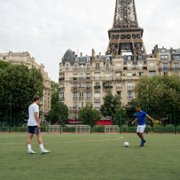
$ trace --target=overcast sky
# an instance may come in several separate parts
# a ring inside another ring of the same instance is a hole
[[[81,51],[85,55],[91,55],[91,49],[94,48],[96,53],[100,52],[104,55],[107,48],[108,42],[108,37],[107,30],[112,28],[115,4],[115,0],[0,0],[0,52],[5,52],[12,51],[17,52],[28,51],[35,58],[38,63],[43,63],[51,79],[58,82],[58,67],[62,57],[67,49],[69,48],[76,52],[79,55]],[[155,44],[169,48],[180,48],[180,0],[135,0],[139,26],[145,29],[143,38],[147,52],[150,53]]]

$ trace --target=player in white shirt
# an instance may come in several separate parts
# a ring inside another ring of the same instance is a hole
[[[28,153],[31,154],[35,154],[36,152],[32,150],[32,145],[31,145],[32,143],[33,135],[36,134],[37,138],[40,148],[42,154],[49,153],[50,151],[45,149],[43,144],[42,135],[40,131],[40,126],[41,122],[39,116],[39,108],[40,100],[39,96],[35,95],[33,99],[33,103],[29,106],[28,110],[29,116],[27,126],[28,124],[28,138],[27,143]]]

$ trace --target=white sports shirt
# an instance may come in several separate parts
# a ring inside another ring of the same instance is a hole
[[[29,107],[28,109],[29,115],[28,124],[26,125],[31,126],[37,126],[37,122],[35,118],[34,113],[37,112],[39,116],[39,107],[36,103],[32,103]]]

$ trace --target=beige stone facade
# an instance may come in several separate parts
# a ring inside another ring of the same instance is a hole
[[[36,62],[34,58],[30,56],[29,52],[9,52],[7,53],[0,53],[0,60],[6,61],[11,63],[14,64],[22,64],[26,66],[30,69],[30,68],[34,67],[40,70],[42,74],[43,78],[43,87],[44,85],[43,93],[42,104],[41,109],[43,113],[44,114],[45,114],[50,110],[51,106],[51,81],[49,77],[48,78],[48,74],[45,70],[45,68],[43,64],[40,64],[40,65]]]
[[[121,96],[121,102],[125,105],[135,97],[134,89],[137,82],[142,76],[169,75],[169,76],[175,74],[180,76],[180,49],[172,50],[174,49],[169,50],[164,48],[158,48],[156,45],[153,50],[153,54],[149,55],[136,56],[136,60],[132,55],[116,56],[115,57],[104,55],[95,55],[94,49],[91,56],[82,56],[78,57],[75,53],[70,50],[66,52],[59,67],[59,74],[60,96],[60,101],[64,102],[69,108],[71,114],[75,113],[81,108],[87,105],[91,105],[98,110],[103,103],[103,98],[107,93],[107,92],[111,91],[113,95],[118,94]]]

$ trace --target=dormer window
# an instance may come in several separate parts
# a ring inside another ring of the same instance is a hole
[[[69,64],[67,62],[65,65],[66,70],[70,69],[69,68]]]

